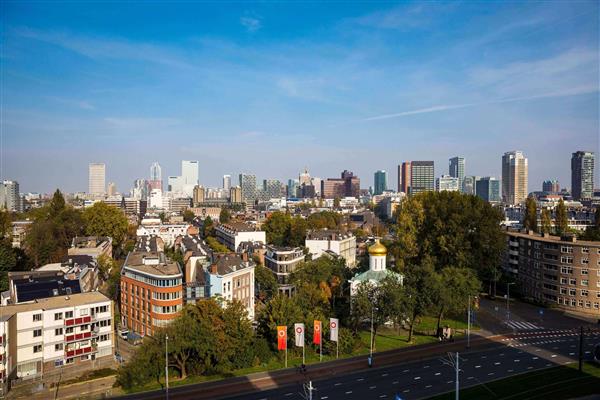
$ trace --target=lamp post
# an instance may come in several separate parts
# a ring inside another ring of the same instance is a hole
[[[376,309],[375,305],[372,306],[371,323],[371,327],[370,338],[371,336],[370,345],[369,368],[370,367],[372,366],[373,359],[374,329],[374,313]]]
[[[510,309],[509,305],[510,297],[510,286],[515,284],[514,282],[510,282],[508,283],[507,284],[507,301],[506,305],[507,313],[507,321],[510,321]]]
[[[166,399],[168,400],[169,398],[169,386],[168,367],[168,333],[165,337],[165,365],[166,389]]]

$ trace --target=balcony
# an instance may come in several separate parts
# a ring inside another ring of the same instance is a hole
[[[65,320],[65,325],[68,326],[73,326],[85,324],[90,323],[92,320],[91,316],[87,316],[83,317],[70,319]]]
[[[74,349],[76,350],[65,351],[65,354],[67,358],[88,354],[92,353],[95,349],[91,347],[84,347],[86,348]]]
[[[81,340],[88,339],[92,337],[92,333],[91,331],[89,332],[84,332],[77,334],[69,335],[65,337],[65,341],[68,342],[72,342]]]

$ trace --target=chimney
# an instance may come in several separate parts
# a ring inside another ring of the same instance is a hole
[[[217,266],[216,264],[213,264],[210,266],[211,274],[217,274]]]

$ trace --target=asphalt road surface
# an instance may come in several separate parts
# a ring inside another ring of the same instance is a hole
[[[577,362],[579,345],[579,330],[564,329],[558,330],[534,330],[524,329],[516,333],[496,338],[497,345],[491,348],[460,353],[460,371],[459,380],[461,387],[467,387],[519,374],[556,366]],[[332,378],[313,381],[313,386],[317,389],[313,393],[313,399],[329,400],[376,399],[394,399],[397,394],[403,399],[421,399],[454,390],[456,373],[454,368],[448,364],[448,357],[438,357],[429,359],[380,368],[376,368],[377,357],[373,368]],[[227,400],[307,399],[303,376],[299,371],[296,384],[276,389],[230,397]],[[584,358],[590,359],[594,346],[600,343],[600,330],[596,329],[588,333],[584,341]]]

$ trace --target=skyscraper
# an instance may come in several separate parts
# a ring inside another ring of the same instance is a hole
[[[454,157],[449,159],[449,175],[452,177],[458,178],[458,182],[460,190],[462,191],[463,183],[465,172],[465,159],[462,157]]]
[[[239,186],[235,186],[230,188],[230,195],[229,197],[230,203],[242,203],[242,194],[241,187]]]
[[[242,193],[242,201],[250,204],[254,203],[258,196],[258,192],[256,184],[256,175],[252,174],[245,174],[241,173],[243,174],[239,174],[239,181]]]
[[[434,166],[434,161],[412,161],[410,164],[410,177],[411,175],[409,193],[414,194],[427,191],[435,191]]]
[[[149,188],[150,190],[154,189],[158,189],[162,190],[163,188],[162,177],[161,167],[158,162],[153,162],[150,168],[150,175]]]
[[[229,191],[231,187],[231,175],[223,175],[223,189],[227,191]]]
[[[311,177],[306,167],[305,167],[304,171],[299,174],[299,180],[298,178],[299,184],[299,186],[306,185],[310,185],[311,183]]]
[[[203,203],[205,198],[205,190],[203,186],[197,185],[196,185],[193,190],[193,198],[192,196],[193,201],[193,205],[196,206],[200,203]]]
[[[89,163],[89,193],[95,195],[105,195],[105,163]]]
[[[500,182],[496,178],[492,177],[485,177],[479,178],[476,182],[476,195],[485,200],[489,202],[501,202],[500,191]]]
[[[528,161],[521,151],[511,151],[504,154],[502,158],[502,201],[508,204],[518,204],[524,201],[528,195]]]
[[[23,210],[22,203],[19,191],[19,185],[17,181],[4,180],[0,185],[0,209],[4,208],[9,211],[16,212],[22,212]]]
[[[411,180],[411,164],[408,160],[408,162],[404,162],[398,166],[398,191],[407,194],[409,193],[410,184]]]
[[[263,186],[261,196],[262,200],[268,200],[281,197],[282,193],[282,185],[280,181],[275,179],[263,179]]]
[[[594,189],[594,153],[586,151],[578,151],[572,154],[571,165],[571,194],[575,200],[588,199],[592,197]]]
[[[182,190],[185,195],[189,197],[193,197],[193,188],[199,183],[198,174],[198,161],[191,161],[183,160],[181,163],[181,180]]]
[[[383,193],[383,192],[387,190],[387,172],[384,170],[379,170],[375,172],[374,177],[374,193],[375,195],[379,195]]]

